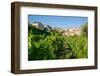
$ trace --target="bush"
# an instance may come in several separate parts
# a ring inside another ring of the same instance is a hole
[[[73,58],[87,58],[88,56],[88,41],[86,37],[84,36],[71,36],[67,38],[66,41],[70,49],[72,49],[71,56]]]

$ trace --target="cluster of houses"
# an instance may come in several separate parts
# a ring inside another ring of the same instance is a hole
[[[61,31],[64,36],[69,36],[80,35],[81,33],[81,28],[75,28],[63,29],[59,28],[58,30],[60,33]],[[33,26],[42,30],[44,30],[44,29],[49,32],[52,30],[51,26],[46,24],[42,24],[41,22],[35,22],[31,24],[33,25],[31,26]]]
[[[63,35],[65,36],[69,36],[80,35],[81,33],[81,28],[72,28],[64,30],[63,31]]]

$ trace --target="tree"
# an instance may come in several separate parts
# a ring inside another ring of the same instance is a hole
[[[86,36],[87,38],[88,36],[88,23],[85,23],[82,27],[82,35]]]

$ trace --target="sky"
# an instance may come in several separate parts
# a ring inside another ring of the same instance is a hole
[[[29,23],[40,22],[44,24],[50,25],[51,27],[64,28],[68,28],[79,27],[87,22],[88,22],[88,17],[81,17],[77,16],[79,17],[75,16],[59,16],[45,15],[28,15],[28,21]]]

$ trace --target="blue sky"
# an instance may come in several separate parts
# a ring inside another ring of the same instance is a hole
[[[75,16],[77,17],[73,16],[58,16],[44,15],[28,15],[28,22],[31,23],[38,22],[42,22],[43,24],[47,24],[51,26],[52,27],[65,28],[79,27],[87,22],[88,22],[88,17],[79,17]]]

